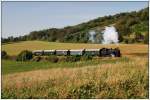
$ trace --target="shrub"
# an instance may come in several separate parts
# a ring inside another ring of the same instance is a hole
[[[83,55],[81,58],[81,60],[85,61],[88,60],[92,60],[92,56],[88,55]]]
[[[79,61],[81,57],[82,56],[67,56],[67,57],[66,61],[73,62]]]
[[[59,58],[59,62],[66,62],[67,61],[67,57],[65,56],[60,56]]]
[[[17,57],[17,61],[27,61],[32,59],[33,57],[32,52],[27,50],[25,50],[21,52],[20,53]]]
[[[57,63],[59,59],[58,58],[58,57],[54,55],[50,55],[47,59],[49,61],[55,63]]]
[[[36,61],[37,62],[41,61],[41,57],[39,56],[34,56],[32,59],[32,61]]]
[[[17,59],[17,56],[9,56],[8,59],[14,61],[18,60]]]
[[[4,59],[8,58],[8,56],[6,51],[1,51],[1,58]]]

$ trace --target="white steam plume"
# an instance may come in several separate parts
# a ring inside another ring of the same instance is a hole
[[[97,33],[94,31],[90,31],[89,34],[89,41],[90,39],[93,44],[95,41],[95,37],[93,36]]]
[[[109,44],[113,43],[118,44],[119,40],[118,39],[118,33],[115,28],[114,26],[107,27],[106,25],[104,32],[103,30],[103,39],[102,43],[105,44]]]

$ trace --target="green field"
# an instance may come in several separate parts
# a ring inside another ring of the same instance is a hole
[[[27,42],[22,42],[2,45],[2,50],[7,51],[9,55],[16,55],[21,51],[25,49],[31,50],[42,49],[69,49],[90,48],[113,47],[118,47],[121,49],[122,57],[118,58],[107,58],[95,59],[86,61],[72,62],[61,62],[57,63],[45,62],[30,62],[32,61],[24,62],[19,62],[7,60],[2,60],[2,98],[61,98],[102,98],[100,99],[109,98],[148,98],[148,87],[149,89],[148,82],[148,45],[140,44],[127,44],[111,45],[89,44],[57,43],[52,42],[32,41],[25,41]]]
[[[109,63],[112,64],[110,63],[115,63],[117,60],[117,62],[128,61],[129,59],[125,57],[124,58],[118,59],[119,58],[113,59],[111,59],[107,58],[110,60],[105,59],[97,60],[81,61],[75,62],[60,62],[56,63],[48,62],[44,61],[46,62],[34,62],[30,61],[24,62],[19,62],[8,60],[2,60],[2,74],[8,74],[20,72],[30,71],[35,70],[42,69],[57,68],[74,68],[86,66],[97,65]]]

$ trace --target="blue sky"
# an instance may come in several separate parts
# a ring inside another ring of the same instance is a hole
[[[41,30],[54,27],[57,28],[61,28],[67,26],[75,25],[84,22],[88,21],[95,18],[107,15],[113,15],[117,13],[124,12],[137,11],[143,8],[148,7],[148,2],[144,1],[146,2],[3,2],[2,5],[2,37],[15,36],[19,36],[27,34],[32,31],[37,30]]]

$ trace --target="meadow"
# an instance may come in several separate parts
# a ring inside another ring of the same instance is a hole
[[[113,48],[118,47],[121,49],[122,57],[120,58],[106,58],[87,61],[71,62],[49,63],[51,62],[18,62],[6,60],[2,60],[2,98],[102,98],[100,99],[107,98],[148,98],[148,90],[149,86],[148,75],[148,45],[140,44],[125,44],[111,45],[91,44],[87,44],[81,43],[77,44],[69,43],[58,43],[38,41],[25,41],[27,42],[22,42],[2,45],[2,50],[6,50],[9,55],[17,55],[20,51],[25,49],[29,50],[44,49],[71,49],[92,48],[112,47]]]
[[[2,45],[2,50],[5,50],[8,54],[9,55],[16,55],[22,51],[23,50],[38,50],[55,49],[86,49],[91,48],[93,49],[105,47],[112,48],[118,47],[120,48],[122,53],[125,54],[134,54],[138,53],[136,54],[147,53],[148,51],[148,45],[138,44],[117,44],[119,45],[114,44],[108,45],[99,44],[95,44],[79,43],[61,43],[53,42],[37,41],[25,41],[23,42],[13,43]]]
[[[2,60],[2,65],[5,65],[3,66],[2,67],[2,74],[8,74],[20,72],[30,71],[34,70],[43,69],[58,68],[74,68],[87,66],[100,64],[109,63],[115,63],[116,61],[121,62],[125,60],[129,60],[129,59],[125,57],[123,58],[122,58],[118,60],[118,58],[109,60],[105,59],[100,59],[84,61],[72,62],[61,62],[55,63],[46,61],[42,62],[44,61],[40,62],[31,62],[33,61],[20,62],[8,60]]]

